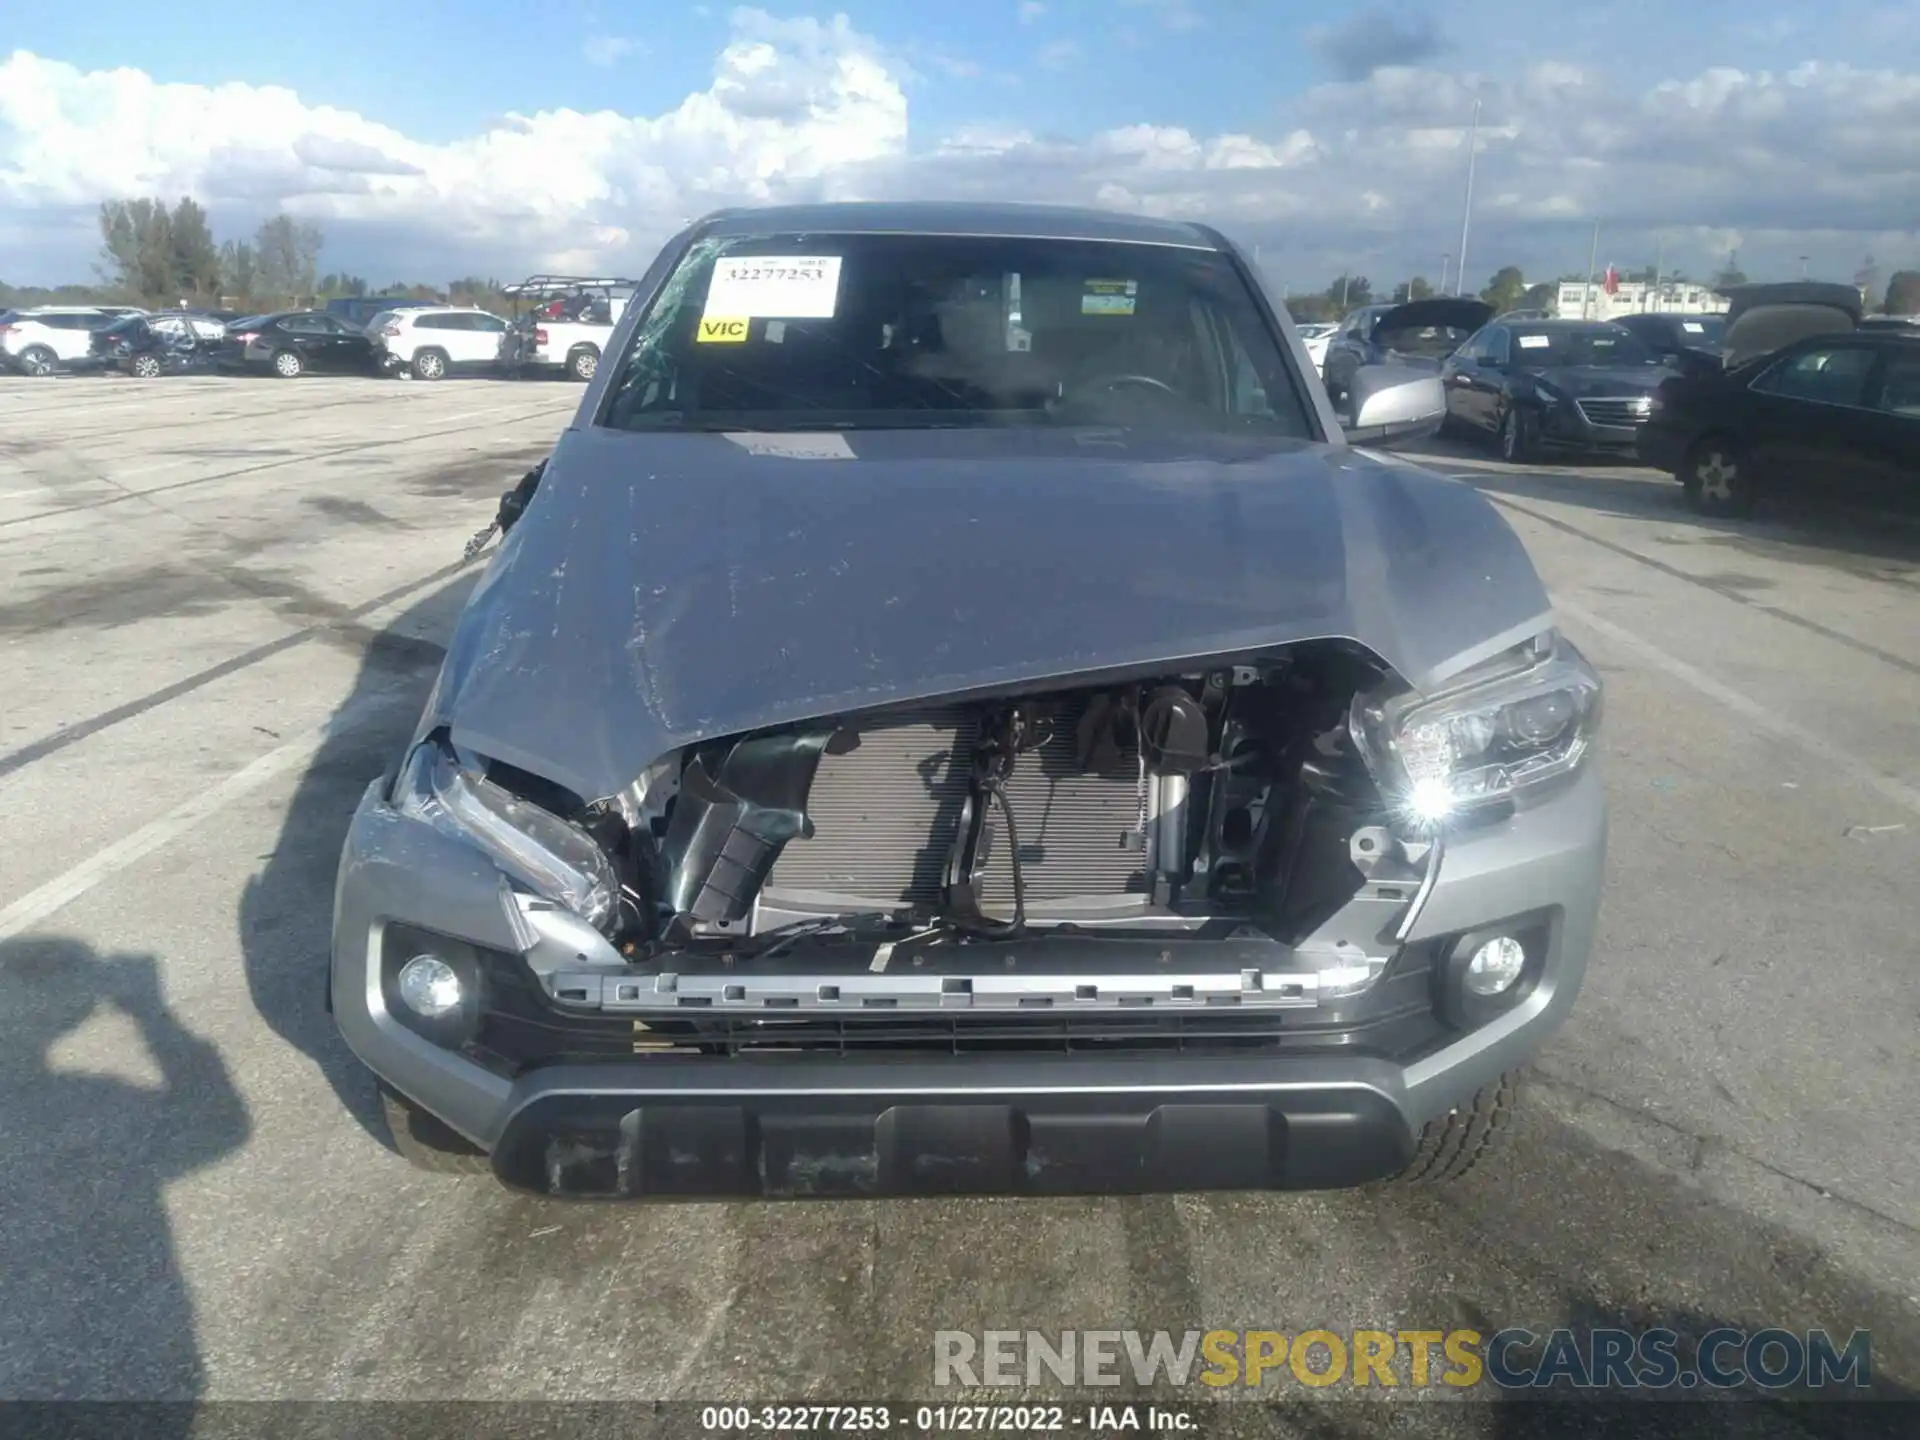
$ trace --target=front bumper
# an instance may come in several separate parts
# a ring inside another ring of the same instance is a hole
[[[1636,454],[1640,461],[1652,468],[1677,475],[1683,466],[1688,444],[1688,437],[1674,428],[1652,421],[1639,428],[1636,438]]]
[[[1362,1025],[1307,1047],[1247,1053],[980,1050],[950,1053],[647,1054],[648,1025],[634,1025],[618,1056],[500,1072],[425,1039],[388,1011],[379,958],[387,925],[412,925],[498,952],[524,954],[525,937],[498,872],[475,851],[399,814],[370,786],[348,832],[336,893],[330,1005],[347,1044],[384,1082],[491,1153],[498,1178],[518,1188],[571,1197],[687,1198],[968,1193],[1045,1194],[1336,1188],[1385,1177],[1405,1167],[1419,1129],[1530,1058],[1562,1022],[1584,978],[1604,863],[1606,820],[1602,778],[1591,766],[1550,798],[1453,841],[1406,941],[1406,954],[1526,913],[1553,917],[1542,963],[1523,999],[1485,1023],[1459,1031],[1432,1022],[1416,1043],[1376,1043]],[[1432,981],[1424,969],[1388,970],[1380,983],[1424,998]]]

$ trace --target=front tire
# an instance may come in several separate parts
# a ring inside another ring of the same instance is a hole
[[[383,1114],[397,1153],[415,1168],[434,1173],[459,1175],[487,1173],[490,1169],[490,1162],[485,1152],[472,1145],[445,1124],[382,1085],[381,1094]]]
[[[411,372],[415,379],[423,381],[437,381],[444,378],[447,372],[447,359],[440,351],[428,349],[416,353],[411,363]]]
[[[1706,436],[1691,449],[1683,465],[1681,479],[1688,502],[1697,513],[1716,518],[1742,518],[1751,514],[1759,497],[1751,460],[1737,441],[1728,436]]]
[[[1511,1071],[1477,1092],[1469,1101],[1421,1128],[1413,1158],[1403,1172],[1388,1183],[1398,1186],[1443,1185],[1460,1179],[1505,1145],[1521,1093],[1520,1073]]]
[[[1503,460],[1513,464],[1525,464],[1533,458],[1537,448],[1534,416],[1521,407],[1510,405],[1503,416],[1498,434],[1500,453]]]
[[[567,360],[567,372],[571,379],[584,383],[592,380],[597,371],[598,352],[590,348],[584,347],[571,352]]]
[[[1329,366],[1323,370],[1323,384],[1330,401],[1335,405],[1336,409],[1345,403],[1347,392],[1337,379],[1335,371]]]
[[[305,367],[302,358],[297,352],[289,350],[281,350],[272,355],[271,366],[274,374],[283,379],[298,378],[304,371]]]
[[[57,363],[57,357],[53,351],[43,346],[35,345],[27,348],[19,357],[20,368],[26,375],[39,378],[51,376]]]

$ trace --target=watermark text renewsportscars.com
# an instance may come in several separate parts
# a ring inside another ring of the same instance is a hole
[[[1690,1347],[1670,1328],[1561,1328],[1540,1332],[1513,1326],[1489,1334],[1474,1330],[1358,1329],[1159,1331],[938,1331],[934,1337],[933,1381],[936,1387],[1009,1388],[1045,1386],[1261,1386],[1548,1389],[1801,1389],[1864,1390],[1872,1385],[1871,1333],[1857,1329],[1840,1338],[1824,1330],[1718,1328],[1705,1333]]]

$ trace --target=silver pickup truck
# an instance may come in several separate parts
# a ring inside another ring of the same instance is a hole
[[[503,289],[515,301],[515,315],[505,340],[502,358],[509,373],[560,370],[576,381],[589,381],[636,286],[632,281],[616,278],[537,275]]]

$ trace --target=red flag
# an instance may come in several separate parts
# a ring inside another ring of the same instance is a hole
[[[1617,295],[1619,288],[1619,274],[1613,266],[1609,265],[1605,273],[1604,290],[1610,296]]]

